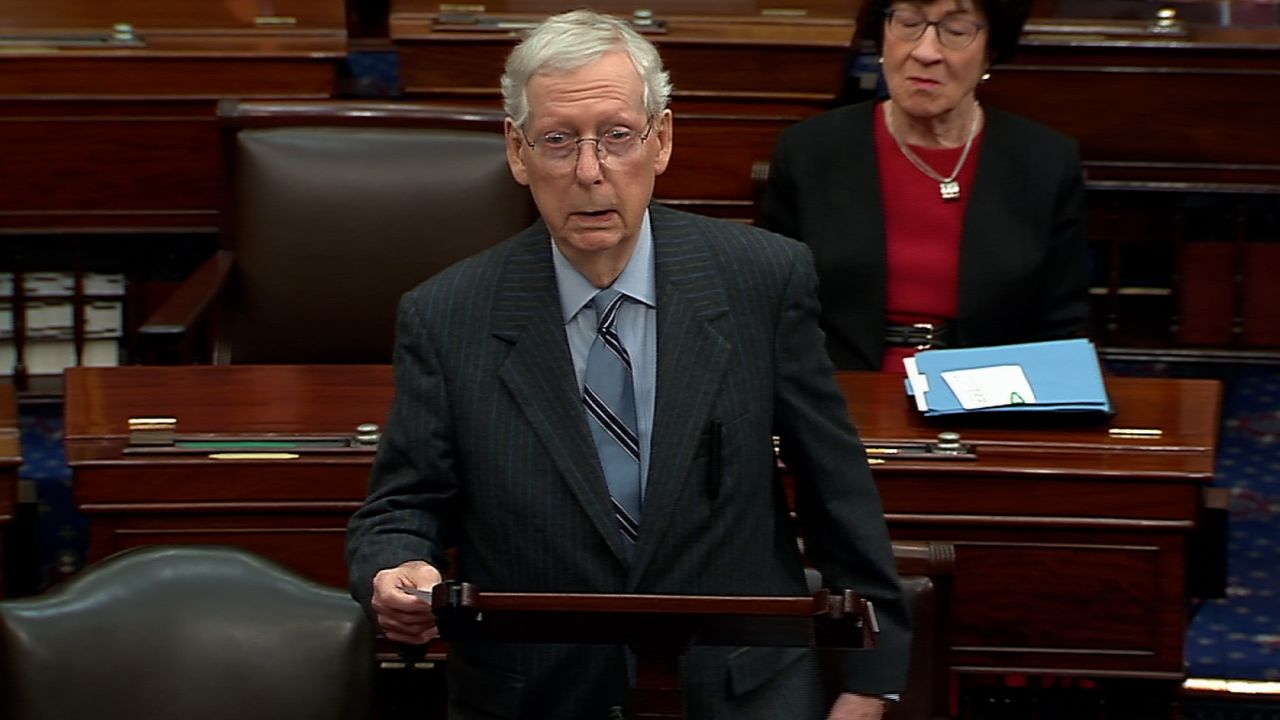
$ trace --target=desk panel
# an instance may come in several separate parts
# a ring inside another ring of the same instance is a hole
[[[1260,97],[1275,97],[1280,91],[1280,49],[1264,54],[1227,55],[1238,67],[1204,67],[1195,47],[1151,56],[1110,57],[1113,64],[1085,65],[1086,50],[1066,47],[1025,47],[1014,64],[993,68],[991,80],[979,88],[979,98],[990,105],[1034,119],[1078,139],[1084,161],[1128,164],[1121,178],[1131,180],[1150,179],[1142,163],[1169,163],[1183,167],[1181,181],[1194,182],[1221,176],[1231,165],[1246,165],[1225,181],[1248,182],[1265,168],[1269,174],[1254,182],[1280,183],[1280,148],[1271,129],[1280,125],[1280,104],[1255,101]],[[1062,98],[1070,98],[1070,112],[1064,112]]]
[[[320,98],[332,96],[341,47],[326,40],[321,49],[299,49],[292,53],[234,52],[220,53],[196,47],[186,52],[0,54],[0,145],[6,148],[7,161],[0,169],[0,184],[13,190],[0,196],[0,228],[11,232],[62,229],[187,229],[207,231],[217,227],[220,184],[216,104],[222,96]]]
[[[967,670],[988,672],[1009,669],[1019,672],[1182,679],[1184,632],[1189,620],[1182,603],[1174,602],[1184,581],[1182,547],[1174,535],[1131,536],[1063,533],[1011,541],[997,537],[982,540],[967,536],[957,538],[956,600],[953,609],[952,645],[954,666]],[[1034,606],[1041,622],[1024,622],[1028,606]]]
[[[0,128],[9,161],[0,166],[0,183],[8,190],[0,196],[0,227],[59,228],[110,225],[126,218],[139,225],[169,227],[217,225],[218,184],[216,172],[210,172],[218,163],[217,126],[212,117],[213,102],[201,101],[155,103],[146,114],[127,115],[112,104],[0,102]],[[131,110],[150,104],[139,100]]]
[[[159,504],[135,511],[125,506],[81,510],[91,517],[89,540],[91,548],[89,561],[94,562],[123,549],[160,544],[198,544],[231,545],[252,551],[327,585],[346,589],[348,583],[343,559],[347,520],[354,508],[348,504],[338,511],[326,512],[312,503],[300,504],[294,511],[275,504],[251,510],[200,503],[198,507]]]

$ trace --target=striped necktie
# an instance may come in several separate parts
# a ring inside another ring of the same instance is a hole
[[[593,436],[612,498],[612,504],[628,548],[632,550],[637,537],[641,506],[641,495],[639,471],[639,448],[631,360],[619,337],[616,326],[619,310],[627,298],[614,288],[606,288],[598,293],[591,301],[598,318],[597,334],[588,354],[583,393],[583,399]]]

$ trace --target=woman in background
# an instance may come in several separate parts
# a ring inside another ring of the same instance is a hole
[[[889,98],[835,109],[796,124],[779,135],[760,216],[763,226],[805,242],[812,248],[819,273],[823,320],[831,358],[839,368],[902,371],[901,360],[922,347],[980,346],[1066,337],[1082,332],[1088,316],[1088,274],[1082,174],[1075,140],[1028,120],[981,106],[975,92],[991,66],[1012,54],[1028,12],[1026,0],[866,0],[858,24],[878,49]]]

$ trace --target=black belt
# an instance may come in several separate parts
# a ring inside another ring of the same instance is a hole
[[[952,325],[943,323],[915,323],[898,325],[891,324],[886,325],[885,336],[885,342],[889,345],[913,347],[920,350],[951,347],[954,343]]]

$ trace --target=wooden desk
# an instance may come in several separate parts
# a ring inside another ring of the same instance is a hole
[[[1108,384],[1118,415],[1107,427],[961,429],[976,446],[976,461],[896,460],[874,466],[894,540],[941,540],[955,543],[953,666],[964,672],[1050,672],[1174,679],[1182,676],[1188,537],[1198,523],[1203,486],[1212,479],[1221,387],[1213,381],[1113,378]],[[345,585],[342,549],[346,520],[364,497],[370,457],[312,455],[293,460],[211,460],[203,456],[125,455],[126,421],[130,416],[175,415],[181,432],[346,434],[359,423],[384,419],[391,397],[389,367],[191,366],[167,367],[74,368],[67,372],[66,441],[78,507],[91,518],[90,560],[129,546],[163,542],[225,542],[249,547],[329,584]],[[945,427],[923,421],[908,404],[899,378],[877,374],[846,374],[840,379],[866,443],[929,440]],[[1157,439],[1112,438],[1108,427],[1161,428]]]
[[[894,539],[947,540],[956,546],[952,639],[953,665],[957,670],[1070,673],[1175,679],[1183,676],[1183,638],[1187,622],[1187,539],[1200,520],[1203,489],[1212,479],[1222,388],[1216,381],[1124,378],[1108,378],[1108,390],[1118,414],[1109,424],[1094,427],[981,429],[950,426],[921,418],[905,399],[900,378],[850,373],[840,379],[864,442],[929,440],[942,430],[956,430],[975,447],[976,461],[888,460],[873,467]],[[1161,438],[1111,437],[1110,428],[1159,428]]]
[[[128,417],[175,415],[182,432],[230,432],[264,434],[347,435],[363,422],[383,423],[392,396],[390,366],[208,366],[152,367],[129,366],[116,368],[73,368],[66,371],[65,426],[66,451],[74,474],[75,505],[90,519],[89,562],[128,547],[164,543],[211,543],[239,545],[278,561],[320,581],[342,587],[347,586],[343,555],[347,519],[365,498],[371,455],[307,455],[297,460],[213,460],[205,456],[125,455]]]
[[[18,469],[22,462],[16,396],[14,386],[7,384],[0,384],[0,558],[5,558],[6,529],[14,521],[17,508]],[[0,597],[4,597],[4,569],[0,566]],[[35,548],[28,548],[30,552],[35,552]]]

